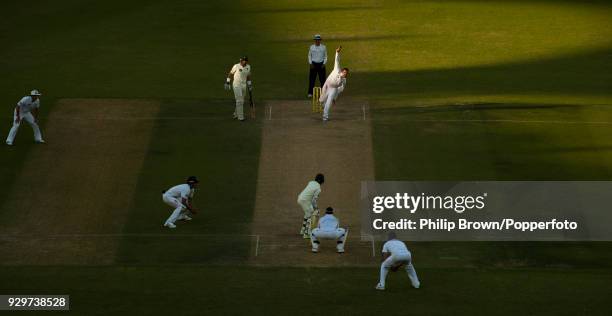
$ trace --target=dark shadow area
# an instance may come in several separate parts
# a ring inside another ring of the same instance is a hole
[[[541,153],[545,154],[554,153],[582,153],[595,152],[599,153],[612,151],[612,146],[605,145],[603,146],[584,146],[562,147],[558,147],[544,148],[540,150],[535,150],[530,153],[536,154]]]
[[[471,103],[467,104],[446,104],[444,105],[408,108],[405,114],[430,113],[457,112],[470,111],[484,111],[507,110],[515,110],[519,111],[561,109],[571,109],[585,105],[571,104],[523,104],[501,103]],[[379,110],[378,112],[384,113],[385,110]]]
[[[606,96],[612,95],[612,48],[605,48],[597,50],[559,57],[529,61],[444,69],[392,72],[369,72],[359,73],[359,70],[354,68],[350,82],[350,92],[354,94],[368,96],[370,90],[368,86],[376,86],[378,95],[416,94],[431,95],[480,95],[503,94],[556,94]],[[378,84],[384,80],[385,85]]]
[[[328,40],[340,42],[350,42],[373,41],[398,40],[407,40],[421,38],[432,38],[432,35],[418,34],[414,34],[412,35],[390,35],[368,36],[326,36],[324,40]],[[284,43],[291,44],[300,43],[311,44],[312,42],[310,38],[299,38],[297,39],[293,39],[271,40],[266,42],[273,43]]]

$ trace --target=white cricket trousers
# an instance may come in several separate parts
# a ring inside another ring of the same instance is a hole
[[[346,240],[347,235],[346,234],[346,230],[343,228],[338,228],[332,231],[323,230],[319,228],[314,228],[311,233],[311,242],[313,249],[318,249],[320,239],[332,239],[337,241],[337,250],[342,251],[344,250],[344,244]]]
[[[174,208],[174,209],[170,216],[166,221],[165,224],[169,224],[169,223],[173,224],[177,221],[181,214],[184,208],[184,207],[179,199],[163,194],[162,197],[163,201],[168,205]]]
[[[338,94],[338,88],[327,88],[326,95],[326,97],[324,105],[323,117],[324,121],[329,119],[329,115],[333,102],[336,98]]]
[[[299,200],[297,202],[298,204],[302,209],[304,213],[303,221],[302,223],[301,234],[308,236],[310,235],[310,229],[314,212],[314,208],[311,201],[307,201]]]
[[[380,272],[380,280],[379,282],[384,288],[387,275],[391,267],[396,266],[394,265],[404,264],[404,268],[411,282],[413,287],[418,288],[420,285],[416,272],[411,262],[411,255],[412,254],[408,253],[403,255],[392,255],[385,260],[381,265]]]
[[[245,84],[241,84],[237,85],[233,85],[233,90],[235,95],[236,105],[234,113],[234,116],[238,118],[240,120],[244,120],[244,105],[246,94],[247,88]]]
[[[21,114],[20,120],[17,120],[17,112],[18,111],[14,110],[13,125],[10,131],[6,140],[7,143],[13,143],[16,136],[22,120],[24,120],[30,124],[34,132],[34,137],[35,141],[42,141],[42,136],[41,131],[32,114],[28,112],[28,113]]]

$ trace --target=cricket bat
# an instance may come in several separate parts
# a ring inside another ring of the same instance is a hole
[[[311,217],[310,226],[310,231],[317,227],[319,218],[319,214],[318,210],[314,212],[313,213]]]
[[[255,119],[256,117],[256,111],[255,104],[253,99],[252,92],[253,91],[249,90],[249,97],[250,115],[252,119]]]

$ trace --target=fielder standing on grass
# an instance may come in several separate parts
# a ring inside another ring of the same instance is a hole
[[[385,284],[387,275],[389,270],[396,271],[403,266],[414,288],[419,288],[420,284],[415,270],[411,262],[411,254],[404,242],[398,240],[395,233],[391,232],[388,237],[388,241],[384,244],[382,249],[383,259],[380,270],[380,280],[376,287],[377,290],[385,290]]]
[[[240,58],[240,62],[232,67],[226,78],[225,87],[226,91],[232,88],[235,96],[236,103],[235,110],[233,115],[234,119],[238,119],[240,121],[244,121],[244,106],[247,90],[252,91],[252,82],[250,77],[251,71],[251,67],[248,61],[247,55]]]
[[[332,104],[335,104],[336,99],[338,98],[339,94],[343,92],[346,84],[346,79],[349,73],[349,68],[340,68],[340,53],[342,49],[342,45],[336,49],[334,68],[324,83],[319,101],[324,104],[323,121],[329,121],[329,114]]]
[[[312,98],[316,79],[318,75],[321,88],[323,87],[326,76],[326,71],[325,67],[327,60],[327,50],[325,45],[321,44],[321,36],[318,34],[314,36],[314,44],[310,46],[308,57],[308,61],[310,69],[309,73],[309,77],[308,98]]]
[[[199,182],[196,176],[190,176],[184,184],[177,185],[167,190],[162,192],[162,198],[164,202],[173,208],[173,211],[164,224],[164,226],[172,229],[176,228],[175,222],[178,220],[183,220],[188,221],[192,220],[190,214],[196,214],[196,211],[192,205],[193,196],[196,188]]]
[[[324,182],[324,174],[316,174],[314,181],[309,181],[307,185],[303,191],[298,195],[297,203],[302,209],[304,213],[303,221],[302,226],[300,233],[305,239],[310,238],[312,221],[314,216],[317,216],[319,211],[317,205],[317,201],[321,192],[321,186]]]
[[[319,239],[331,239],[336,240],[336,247],[337,253],[344,253],[344,248],[346,239],[348,235],[348,229],[346,229],[339,227],[339,221],[333,214],[334,211],[332,207],[328,207],[326,210],[326,215],[320,218],[318,224],[317,228],[312,230],[311,235],[312,252],[316,254],[319,250],[320,243]]]
[[[24,120],[30,124],[34,132],[34,139],[36,143],[41,144],[46,142],[42,138],[41,131],[37,123],[38,117],[38,110],[40,106],[40,99],[41,93],[35,89],[30,92],[30,95],[22,98],[17,104],[14,110],[13,125],[7,137],[6,142],[7,145],[12,146],[22,120]]]

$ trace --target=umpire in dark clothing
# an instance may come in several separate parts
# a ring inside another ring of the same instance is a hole
[[[321,36],[318,34],[314,36],[314,44],[310,46],[308,56],[308,60],[310,67],[309,78],[308,97],[312,99],[313,90],[315,85],[315,81],[317,76],[318,75],[321,88],[323,86],[326,79],[326,74],[325,65],[327,61],[327,51],[325,45],[321,44]]]

